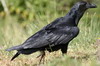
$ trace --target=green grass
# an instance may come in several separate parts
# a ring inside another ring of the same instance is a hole
[[[21,44],[29,37],[46,25],[53,21],[53,20],[57,18],[65,15],[69,9],[68,7],[66,11],[62,11],[63,7],[57,8],[63,4],[59,3],[61,4],[58,4],[54,1],[50,1],[49,4],[46,3],[48,6],[44,8],[40,6],[43,4],[40,4],[39,8],[35,7],[37,8],[33,10],[37,10],[36,11],[37,12],[33,13],[34,11],[32,10],[29,12],[33,11],[32,12],[31,14],[35,14],[34,15],[34,19],[33,16],[28,17],[30,18],[29,20],[25,19],[26,20],[20,20],[18,15],[16,16],[8,16],[4,19],[0,18],[0,64],[3,66],[37,66],[39,59],[35,57],[38,56],[39,52],[34,53],[30,55],[21,55],[13,61],[11,62],[10,60],[12,56],[16,53],[16,51],[8,52],[4,50],[6,49],[13,46]],[[99,9],[100,11],[99,7],[98,9],[92,9],[87,11],[82,18],[79,23],[80,32],[78,36],[72,41],[70,43],[68,47],[68,53],[64,56],[63,57],[60,51],[55,52],[48,54],[50,53],[46,51],[45,64],[44,62],[43,66],[98,66],[100,65],[98,60],[97,59],[96,54],[95,56],[97,49],[95,47],[95,43],[98,38],[100,38],[100,21],[99,16],[100,18]],[[31,2],[28,3],[28,4],[29,5]],[[42,11],[43,9],[43,13]],[[39,11],[41,12],[38,12]]]
[[[80,21],[79,25],[78,25],[80,29],[80,33],[77,38],[76,38],[72,41],[70,42],[68,50],[68,54],[67,55],[63,57],[60,51],[55,52],[48,54],[50,53],[46,52],[47,54],[45,60],[46,58],[45,64],[43,65],[48,66],[74,66],[72,65],[77,66],[98,66],[98,60],[96,60],[96,54],[95,56],[96,48],[94,48],[95,44],[94,44],[96,40],[100,37],[100,24],[99,20],[97,16],[97,14],[93,13],[95,14],[89,15],[91,14],[87,12],[84,16]],[[32,35],[44,26],[49,23],[56,18],[60,16],[61,15],[52,15],[55,17],[46,17],[48,14],[43,17],[38,15],[37,16],[36,20],[32,22],[28,21],[29,23],[25,26],[27,27],[22,27],[22,25],[18,23],[17,18],[18,17],[11,17],[7,18],[4,20],[1,19],[1,22],[5,22],[5,23],[2,27],[1,25],[0,32],[1,30],[0,39],[1,39],[0,46],[1,50],[0,48],[0,64],[4,63],[5,62],[4,66],[10,65],[15,66],[30,66],[38,64],[39,59],[35,58],[40,53],[34,53],[31,55],[25,56],[27,55],[21,55],[12,62],[10,62],[11,57],[16,53],[14,52],[6,52],[5,49],[6,49],[13,46],[20,44],[22,44],[28,37]]]

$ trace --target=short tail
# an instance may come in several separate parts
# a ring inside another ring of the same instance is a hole
[[[11,62],[13,60],[21,54],[18,52],[12,57]]]
[[[6,51],[18,50],[19,50],[23,47],[21,45],[17,45],[19,46],[16,46],[6,49]]]

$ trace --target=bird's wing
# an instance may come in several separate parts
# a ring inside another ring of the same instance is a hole
[[[38,32],[26,40],[22,45],[22,46],[24,49],[31,48],[38,48],[50,45],[54,46],[60,44],[64,44],[68,42],[72,39],[74,38],[74,34],[72,32],[70,27],[64,27],[66,26],[62,27],[64,26],[60,24],[64,23],[63,22],[63,18],[61,18],[63,17],[59,18],[54,21],[50,24],[49,24],[42,29]]]
[[[68,42],[74,38],[76,36],[72,33],[74,32],[71,32],[71,29],[67,28],[67,30],[63,29],[65,30],[59,29],[57,29],[51,30],[51,33],[49,29],[49,33],[48,30],[43,30],[35,35],[31,37],[23,44],[23,48],[25,49],[32,48],[39,48],[50,45],[51,46],[59,45],[60,44],[64,44]]]
[[[59,28],[54,31],[53,31],[47,36],[46,36],[48,41],[49,41],[51,46],[53,46],[61,44],[66,44],[67,43],[74,38],[77,34],[76,32],[74,33],[75,30],[73,28],[69,27],[64,27],[66,28]]]
[[[35,47],[33,48],[38,47],[44,46],[49,44],[51,42],[48,42],[47,37],[49,38],[51,34],[49,32],[53,31],[56,27],[57,28],[56,24],[60,23],[62,19],[62,17],[58,18],[51,23],[46,26],[42,29],[27,39],[21,46],[24,48],[30,48]],[[53,33],[52,36],[54,35]],[[49,34],[48,35],[48,33],[49,33]]]

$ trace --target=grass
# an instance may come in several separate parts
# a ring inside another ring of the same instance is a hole
[[[26,20],[22,23],[19,23],[18,18],[18,16],[8,16],[3,20],[4,19],[0,19],[1,23],[0,21],[0,64],[3,66],[37,66],[39,59],[35,57],[38,56],[39,52],[34,53],[30,55],[21,55],[13,61],[11,62],[10,60],[12,56],[16,53],[16,51],[8,52],[5,51],[5,49],[6,49],[13,46],[21,44],[30,36],[32,35],[39,30],[44,26],[51,22],[55,19],[59,17],[64,16],[65,12],[63,12],[59,14],[55,9],[53,14],[51,14],[51,12],[47,10],[45,14],[37,13],[39,14],[35,15],[35,19],[31,20]],[[95,47],[95,43],[98,38],[100,38],[100,21],[99,17],[97,13],[93,13],[96,11],[95,8],[93,12],[87,11],[84,16],[80,21],[79,25],[78,25],[80,29],[80,34],[72,41],[70,43],[68,47],[68,54],[64,56],[63,57],[60,51],[59,51],[51,53],[50,54],[46,51],[45,63],[40,65],[40,66],[44,65],[42,66],[98,66],[100,65],[98,59],[97,61],[96,53],[97,49]]]
[[[94,44],[98,37],[99,39],[100,35],[100,24],[98,18],[95,13],[92,15],[91,15],[87,12],[81,20],[79,24],[80,32],[80,33],[77,38],[76,38],[69,44],[68,53],[66,56],[62,57],[61,52],[59,51],[48,54],[50,53],[46,52],[46,60],[44,65],[47,66],[74,66],[72,65],[79,66],[98,66],[98,65],[95,53],[96,52],[96,48],[94,48],[95,44]],[[6,22],[7,23],[3,25],[0,29],[1,32],[0,37],[1,41],[0,46],[1,50],[0,48],[0,64],[2,64],[2,66],[19,66],[17,65],[22,66],[33,66],[37,64],[38,64],[39,59],[36,58],[36,55],[37,57],[39,53],[34,53],[31,55],[25,56],[27,55],[21,55],[13,61],[12,62],[10,61],[11,57],[16,53],[14,52],[6,52],[5,49],[10,47],[13,46],[23,43],[27,38],[36,32],[44,26],[59,16],[59,15],[55,16],[53,18],[49,19],[51,17],[45,17],[37,16],[36,22],[29,22],[29,24],[27,24],[26,28],[24,28],[18,23],[16,18],[18,17],[11,17],[7,18],[4,20],[2,20],[2,22]]]

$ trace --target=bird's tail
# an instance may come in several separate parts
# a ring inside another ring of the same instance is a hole
[[[17,45],[19,46],[16,46],[6,49],[6,51],[18,50],[19,50],[23,47],[21,45]]]
[[[12,57],[11,62],[13,60],[21,54],[18,52]]]

